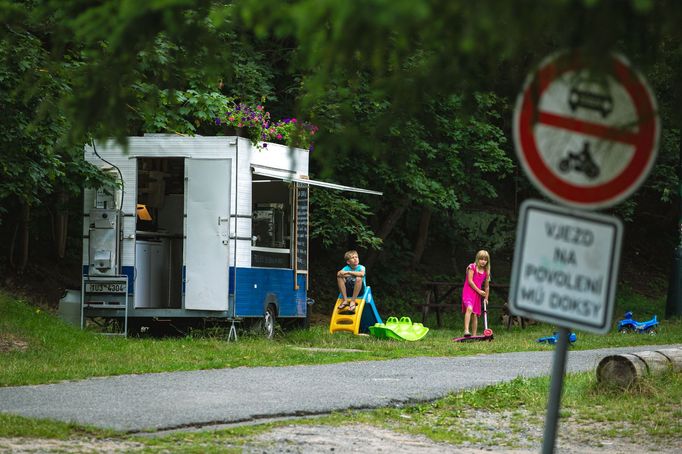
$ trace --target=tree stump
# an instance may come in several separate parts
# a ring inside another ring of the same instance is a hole
[[[602,382],[609,383],[624,388],[630,386],[638,380],[649,374],[657,374],[665,372],[672,369],[676,372],[682,371],[682,349],[678,348],[672,349],[665,349],[657,351],[646,351],[633,354],[624,354],[607,356],[601,360],[597,368],[597,376],[598,382]]]

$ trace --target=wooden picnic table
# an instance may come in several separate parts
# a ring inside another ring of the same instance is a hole
[[[431,309],[435,310],[437,321],[437,327],[441,329],[442,325],[441,311],[446,310],[455,310],[455,302],[459,299],[455,297],[450,298],[453,293],[459,288],[461,291],[461,283],[457,283],[441,281],[428,281],[424,283],[426,291],[425,298],[425,302],[416,306],[421,309],[422,317],[422,323],[425,323],[428,315]]]
[[[462,282],[434,281],[424,282],[425,292],[425,301],[414,306],[421,311],[422,319],[422,323],[425,323],[429,313],[432,309],[436,314],[436,321],[438,329],[442,327],[441,311],[450,310],[456,311],[461,303],[461,298]],[[499,306],[500,311],[506,310],[509,285],[492,282],[490,284],[491,295],[494,292],[497,296],[502,298],[503,304]],[[506,324],[506,328],[509,329],[513,322],[513,317],[507,313]],[[525,319],[517,316],[520,328],[525,328]],[[498,308],[489,302],[488,307]]]

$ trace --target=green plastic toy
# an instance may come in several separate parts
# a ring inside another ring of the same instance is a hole
[[[397,317],[389,317],[385,323],[377,323],[369,328],[370,334],[375,337],[382,339],[391,339],[413,341],[421,340],[428,332],[429,328],[425,327],[420,323],[413,323],[409,317],[402,317],[399,321]]]

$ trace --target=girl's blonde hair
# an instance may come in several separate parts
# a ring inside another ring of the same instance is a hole
[[[489,253],[485,250],[482,250],[478,251],[475,258],[475,263],[477,267],[478,260],[481,258],[486,258],[487,260],[486,268],[486,273],[489,277],[491,268],[490,260],[490,257]]]

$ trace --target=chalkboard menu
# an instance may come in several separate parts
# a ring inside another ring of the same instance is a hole
[[[308,215],[309,199],[309,188],[300,184],[297,189],[296,206],[296,249],[295,258],[297,271],[307,272],[308,268],[308,225],[309,219]]]

